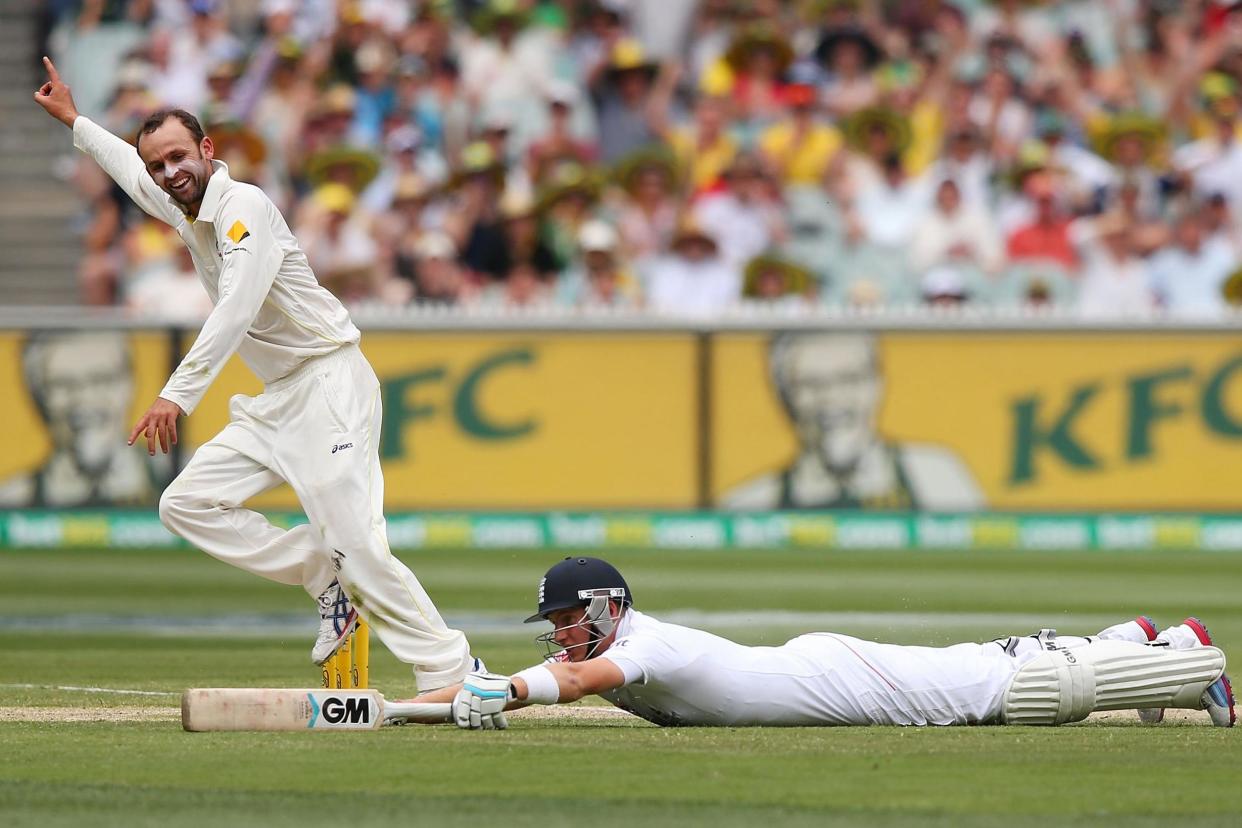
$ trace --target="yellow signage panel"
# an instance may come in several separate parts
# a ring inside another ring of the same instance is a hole
[[[462,509],[693,507],[697,496],[695,345],[691,335],[563,334],[420,334],[371,332],[363,336],[362,348],[383,386],[384,425],[381,442],[386,505],[390,510],[431,508]],[[190,420],[193,445],[207,441],[228,422],[228,398],[235,393],[259,394],[262,386],[236,358],[222,372]],[[297,508],[292,492],[285,486],[254,500],[255,506]]]
[[[1242,335],[1174,333],[890,333],[719,334],[711,339],[707,456],[701,459],[698,344],[691,333],[369,333],[362,344],[383,385],[382,453],[389,510],[691,508],[699,504],[699,473],[706,468],[709,503],[735,510],[799,509],[1238,511],[1242,486]],[[153,505],[172,472],[168,459],[125,444],[125,436],[166,380],[171,363],[167,332],[0,332],[0,384],[6,403],[1,417],[13,439],[0,460],[0,507]],[[262,391],[262,386],[236,358],[225,368],[194,415],[182,424],[186,456],[227,424],[229,397]],[[256,499],[255,506],[298,509],[293,494],[283,487]]]
[[[806,508],[1137,510],[1237,510],[1242,495],[1242,336],[1184,334],[920,334],[788,333],[776,335],[722,335],[713,350],[712,492],[716,504],[733,509]]]
[[[170,362],[169,336],[161,332],[143,332],[50,330],[34,332],[0,332],[0,389],[5,403],[0,410],[0,423],[11,438],[0,459],[0,508],[16,508],[154,505],[169,477],[171,465],[165,456],[149,457],[144,445],[130,447],[125,442],[134,423],[151,404],[167,378]]]

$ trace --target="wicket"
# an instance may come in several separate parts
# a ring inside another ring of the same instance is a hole
[[[359,618],[354,630],[338,650],[322,666],[322,686],[331,689],[343,689],[347,688],[366,689],[369,685],[369,630],[367,624]]]

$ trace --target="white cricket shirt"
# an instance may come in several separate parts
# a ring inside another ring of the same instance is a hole
[[[615,641],[602,655],[623,670],[625,685],[599,695],[619,707],[660,725],[758,726],[765,725],[969,724],[993,721],[999,714],[1002,696],[1018,664],[995,644],[963,644],[942,648],[917,647],[882,644],[830,633],[810,633],[777,647],[745,646],[706,632],[657,620],[630,608],[622,618]]]
[[[235,351],[259,378],[268,384],[287,375],[308,358],[323,355],[361,339],[344,306],[317,281],[300,246],[274,203],[257,187],[230,179],[227,166],[216,160],[196,219],[190,217],[152,180],[135,148],[82,115],[73,124],[74,146],[90,155],[144,211],[174,227],[191,252],[196,270],[215,306],[194,343],[158,396],[178,404],[187,415],[197,406],[206,390]]]

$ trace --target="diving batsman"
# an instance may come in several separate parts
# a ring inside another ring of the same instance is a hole
[[[628,584],[613,566],[596,558],[570,557],[551,567],[539,584],[537,611],[527,621],[551,621],[554,629],[538,638],[551,648],[549,660],[508,677],[476,671],[457,692],[441,691],[442,701],[451,700],[453,719],[463,729],[505,728],[505,711],[528,705],[568,703],[593,694],[658,726],[733,726],[952,725],[995,724],[1055,725],[1082,720],[1095,711],[1137,709],[1146,721],[1160,720],[1164,708],[1206,709],[1216,726],[1231,727],[1236,721],[1234,699],[1225,671],[1225,655],[1214,644],[1204,624],[1193,617],[1160,632],[1146,615],[1108,628],[1093,637],[1059,636],[1053,631],[939,648],[878,643],[829,632],[806,633],[778,646],[744,646],[706,632],[664,622],[636,610]]]

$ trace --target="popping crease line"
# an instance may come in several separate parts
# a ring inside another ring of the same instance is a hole
[[[179,696],[182,694],[172,691],[151,691],[132,689],[94,687],[86,686],[53,685],[22,683],[0,683],[0,689],[33,689],[114,694],[119,695],[160,696]]]

